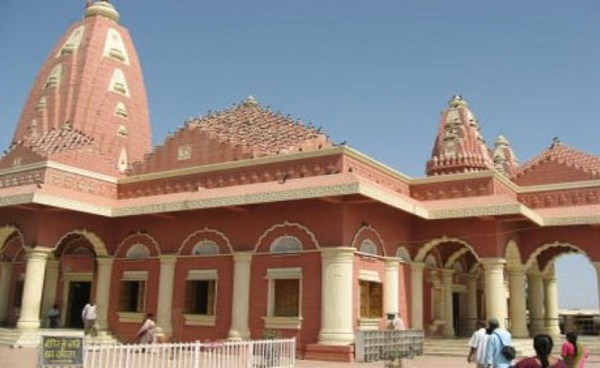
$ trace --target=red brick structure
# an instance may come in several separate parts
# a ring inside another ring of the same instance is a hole
[[[97,301],[99,329],[131,342],[146,312],[152,312],[170,340],[259,338],[267,334],[297,337],[300,354],[315,359],[352,360],[355,331],[387,327],[386,314],[400,313],[407,326],[424,330],[428,336],[469,335],[478,319],[497,317],[519,338],[538,332],[558,333],[558,311],[553,261],[563,253],[578,252],[599,264],[600,159],[556,142],[539,155],[521,166],[504,136],[488,148],[476,118],[460,95],[453,97],[441,117],[438,133],[424,178],[410,178],[347,146],[333,144],[321,130],[265,108],[251,96],[235,107],[191,120],[152,150],[146,96],[140,67],[130,35],[118,22],[118,13],[110,2],[98,1],[86,8],[85,19],[70,27],[42,66],[15,130],[13,143],[0,161],[0,321],[25,333],[38,332],[46,309],[55,302],[61,306],[61,326],[79,328],[81,307],[90,299]]]

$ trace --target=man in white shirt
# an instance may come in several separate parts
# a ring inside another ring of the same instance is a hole
[[[472,335],[469,341],[468,345],[470,349],[467,359],[469,363],[475,362],[477,364],[477,368],[482,368],[486,367],[485,361],[486,347],[488,336],[486,329],[485,323],[479,321],[477,324],[479,328]]]
[[[97,316],[96,305],[91,301],[85,305],[82,311],[82,318],[84,325],[84,334],[86,335],[90,334],[93,337],[97,335],[96,327],[95,327]]]

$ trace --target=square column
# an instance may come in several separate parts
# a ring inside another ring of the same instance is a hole
[[[95,301],[97,309],[97,322],[99,330],[104,331],[108,329],[108,310],[111,284],[112,272],[113,258],[103,257],[98,257],[97,259],[98,269]]]
[[[410,263],[411,273],[411,329],[423,329],[423,271],[425,264],[423,263]]]
[[[506,262],[503,258],[485,258],[481,260],[483,266],[485,278],[485,291],[486,313],[486,319],[495,318],[499,321],[500,327],[505,328],[505,323],[507,316],[507,302],[505,294],[504,279],[504,266]]]
[[[232,320],[229,332],[229,339],[235,340],[246,339],[250,338],[249,321],[249,313],[250,291],[252,253],[246,252],[238,252],[233,254],[234,260],[233,300],[232,303]]]
[[[512,266],[508,268],[510,297],[509,304],[511,323],[511,333],[514,338],[527,338],[529,335],[527,328],[526,294],[525,279],[525,269],[521,266]]]
[[[454,270],[448,269],[442,269],[443,286],[444,300],[444,318],[443,333],[444,337],[454,337],[455,335],[454,327],[453,304],[453,282]]]
[[[0,323],[6,322],[8,319],[9,303],[9,299],[10,283],[13,270],[13,264],[10,262],[0,262],[0,297],[0,316]]]
[[[37,246],[27,251],[27,258],[26,269],[22,301],[21,314],[17,323],[17,328],[23,330],[34,330],[40,328],[40,311],[46,264],[47,258],[52,249],[41,246]]]
[[[161,327],[166,336],[172,336],[172,314],[173,292],[174,279],[177,256],[175,255],[163,255],[159,257],[160,259],[160,273],[158,299],[157,314],[157,325]]]
[[[353,289],[354,279],[353,275],[354,263],[354,248],[344,247],[336,247],[334,248],[321,248],[322,271],[321,314],[321,329],[319,333],[319,344],[326,345],[348,345],[354,343],[353,305],[355,305],[353,298]]]

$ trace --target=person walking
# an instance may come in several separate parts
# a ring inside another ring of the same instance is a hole
[[[136,335],[140,340],[140,344],[145,344],[156,343],[157,339],[157,328],[156,324],[154,320],[154,316],[152,313],[148,313],[144,322],[139,330]]]
[[[477,368],[485,368],[486,366],[485,362],[486,346],[488,337],[486,327],[484,321],[478,321],[477,326],[478,324],[479,329],[474,332],[469,340],[468,345],[470,349],[466,360],[470,363],[476,362]]]
[[[562,360],[557,357],[550,355],[553,347],[553,339],[548,335],[544,334],[540,334],[534,337],[533,344],[536,355],[521,360],[514,365],[513,368],[568,368],[569,366]]]
[[[510,347],[512,340],[511,334],[506,330],[499,327],[499,321],[495,318],[491,318],[488,322],[488,327],[487,331],[488,337],[486,348],[485,363],[488,368],[509,368],[514,357],[507,357],[505,353],[503,353],[505,347]]]
[[[570,332],[566,334],[566,340],[563,344],[561,354],[566,363],[569,368],[584,368],[588,355],[588,351],[577,340],[577,334],[574,332]]]
[[[97,334],[96,326],[97,312],[96,306],[93,301],[91,301],[85,305],[82,311],[82,318],[84,326],[84,335],[90,335],[94,338]]]

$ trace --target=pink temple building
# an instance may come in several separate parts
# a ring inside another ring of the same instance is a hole
[[[99,330],[126,342],[133,340],[146,312],[154,313],[165,334],[177,341],[261,338],[266,332],[297,338],[299,353],[309,359],[352,360],[356,331],[386,328],[386,315],[399,312],[408,328],[423,329],[428,337],[465,336],[473,332],[477,320],[495,316],[518,338],[541,332],[559,334],[557,288],[553,265],[559,255],[576,252],[586,255],[600,273],[600,158],[556,142],[521,166],[505,137],[497,137],[492,148],[486,145],[479,122],[462,96],[453,97],[443,111],[424,178],[411,178],[347,146],[333,143],[321,130],[268,109],[251,97],[230,108],[190,120],[159,146],[152,148],[146,93],[140,65],[133,42],[115,7],[105,0],[88,5],[83,19],[70,27],[44,61],[15,128],[12,143],[0,161],[0,321],[22,340],[40,332],[45,311],[56,302],[60,307],[62,328],[81,328],[81,308],[91,299],[97,303]]]

